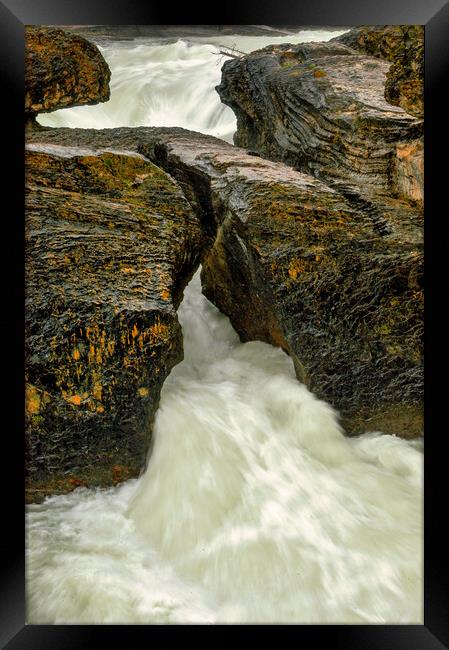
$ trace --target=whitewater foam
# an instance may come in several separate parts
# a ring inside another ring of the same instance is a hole
[[[218,137],[232,143],[236,125],[236,118],[231,108],[222,104],[214,87],[220,83],[222,65],[230,57],[223,53],[236,48],[241,52],[248,52],[276,43],[297,43],[315,40],[327,40],[344,32],[320,30],[311,30],[284,37],[237,36],[229,35],[207,37],[183,38],[171,43],[161,39],[138,39],[125,43],[112,43],[98,46],[111,70],[111,97],[109,101],[95,106],[81,106],[38,115],[37,121],[44,126],[80,128],[109,128],[125,126],[176,126]]]
[[[204,298],[198,272],[186,291],[179,313],[184,335],[185,359],[172,372],[164,385],[155,425],[153,450],[144,476],[111,490],[82,490],[29,507],[27,554],[28,621],[35,623],[80,622],[252,622],[421,623],[422,617],[422,444],[374,432],[352,440],[343,436],[335,412],[296,381],[292,362],[282,351],[260,342],[240,343],[228,319]]]

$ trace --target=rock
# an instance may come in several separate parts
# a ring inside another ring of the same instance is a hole
[[[236,145],[255,151],[273,160],[280,160],[302,171],[312,174],[344,192],[348,199],[357,196],[372,205],[377,212],[384,212],[391,196],[411,202],[422,202],[423,190],[422,164],[411,164],[398,175],[398,156],[403,160],[398,152],[411,147],[416,153],[422,150],[423,122],[413,117],[400,108],[387,103],[384,97],[384,87],[390,64],[385,61],[356,53],[350,47],[338,42],[272,46],[226,62],[222,69],[222,80],[217,90],[223,102],[233,109],[237,117],[237,132],[234,139]],[[404,172],[408,177],[408,183],[403,180]]]
[[[74,139],[86,147],[96,138],[97,146],[131,149],[150,158],[177,179],[198,215],[211,247],[204,259],[202,277],[204,292],[231,320],[242,340],[263,340],[280,347],[293,357],[298,377],[320,397],[330,402],[341,413],[346,433],[379,430],[404,436],[419,435],[422,431],[422,306],[422,216],[402,203],[390,198],[390,209],[382,217],[348,199],[316,178],[281,164],[256,157],[217,139],[179,129],[106,129],[99,132],[68,129],[49,129],[33,133],[31,137],[36,142],[70,143]]]
[[[178,186],[166,173],[136,153],[91,151],[74,147],[27,144],[26,161],[26,430],[27,500],[38,501],[47,494],[64,492],[79,485],[104,486],[138,475],[144,466],[151,436],[151,428],[163,383],[171,368],[182,359],[182,332],[175,313],[184,288],[198,264],[202,243],[199,223]],[[73,133],[70,143],[79,140]]]
[[[424,114],[424,30],[422,25],[391,25],[389,26],[367,26],[355,28],[348,32],[332,40],[345,44],[354,49],[365,54],[385,59],[393,63],[387,74],[385,89],[385,99],[393,105],[399,106],[416,117],[423,118]]]
[[[69,34],[60,29],[52,28],[27,26],[25,30],[26,41],[25,66],[25,119],[33,119],[36,114],[79,105],[94,104],[107,101],[110,96],[109,84],[110,78],[110,69],[96,46],[78,35]]]

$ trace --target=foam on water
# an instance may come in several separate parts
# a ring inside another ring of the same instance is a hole
[[[422,444],[374,433],[350,440],[342,435],[335,412],[296,381],[292,362],[282,351],[260,342],[240,343],[228,319],[202,296],[198,272],[187,290],[178,314],[184,331],[185,360],[174,369],[164,385],[155,424],[153,449],[145,475],[112,490],[82,490],[29,507],[27,549],[28,622],[58,622],[381,622],[422,623]]]

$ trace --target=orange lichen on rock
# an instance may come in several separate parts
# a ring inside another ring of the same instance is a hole
[[[398,143],[396,147],[396,151],[395,182],[397,190],[401,196],[417,202],[422,203],[424,199],[424,150],[423,141],[419,139],[412,142]]]
[[[76,478],[70,478],[66,481],[74,488],[79,487],[84,487],[87,485],[86,482],[80,479]]]
[[[290,264],[288,271],[289,276],[293,279],[296,279],[298,275],[299,274],[307,270],[308,266],[304,260],[294,259]]]
[[[96,356],[96,352],[95,347],[91,342],[89,349],[88,356],[88,363],[90,364],[94,362]]]
[[[135,471],[128,466],[120,464],[114,464],[111,469],[112,480],[114,485],[118,483],[122,482],[130,478],[135,475]]]
[[[64,397],[65,400],[69,403],[74,405],[79,406],[81,405],[82,399],[80,396],[81,395],[73,395],[69,397]]]
[[[168,326],[164,324],[157,320],[154,325],[150,326],[150,339],[151,343],[153,343],[160,339],[164,339],[167,335],[169,330]]]
[[[26,384],[25,401],[25,410],[27,415],[34,415],[39,413],[41,404],[41,400],[40,393],[36,387],[30,384]]]

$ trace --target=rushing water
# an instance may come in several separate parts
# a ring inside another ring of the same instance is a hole
[[[68,495],[49,498],[43,504],[29,506],[27,518],[27,620],[31,623],[94,623],[257,622],[422,623],[422,444],[374,432],[350,440],[342,435],[336,414],[295,379],[292,361],[282,351],[260,342],[240,343],[228,319],[203,297],[198,272],[187,288],[179,313],[184,339],[184,361],[174,368],[164,385],[154,430],[154,444],[145,475],[110,490],[79,489]],[[156,123],[156,112],[171,95],[171,117],[159,116],[164,122],[229,136],[232,121],[209,88],[220,81],[210,43],[180,41],[168,44],[133,44],[104,50],[113,72],[113,99],[103,107],[75,108],[44,117],[46,123],[80,126],[102,126]],[[238,49],[261,47],[268,43],[253,37],[231,37]],[[145,75],[153,98],[149,105],[142,100]],[[123,101],[132,86],[131,72],[138,88]],[[179,56],[179,76],[175,77],[176,66],[172,56]],[[145,55],[156,48],[161,50],[148,60]],[[193,73],[190,84],[185,81],[188,69]],[[170,77],[177,88],[168,89]]]
[[[344,32],[304,31],[297,35],[286,37],[235,36],[199,37],[167,42],[159,40],[137,39],[131,43],[117,43],[99,46],[111,70],[111,98],[108,102],[94,106],[82,106],[39,115],[38,121],[45,126],[60,126],[84,128],[105,128],[125,126],[177,126],[219,137],[232,143],[232,136],[236,129],[236,120],[233,111],[222,103],[215,89],[221,79],[221,66],[229,57],[221,53],[233,48],[246,52],[261,48],[271,43],[291,42],[296,43],[317,40],[326,40]]]

